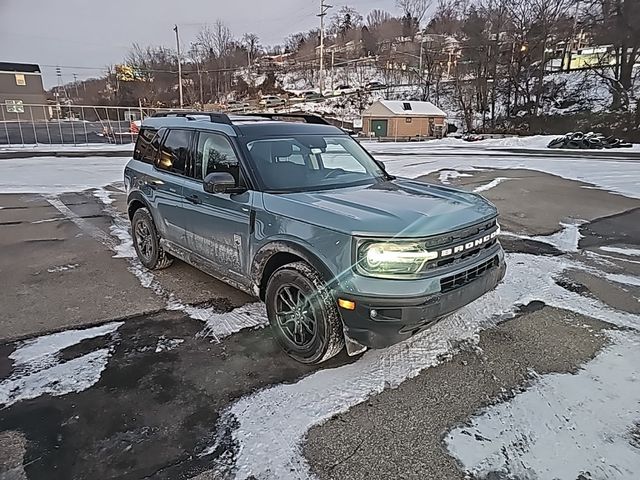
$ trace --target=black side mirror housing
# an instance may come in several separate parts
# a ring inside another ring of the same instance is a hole
[[[386,168],[385,163],[379,160],[375,160],[376,164],[384,171],[386,172]]]
[[[213,194],[237,193],[241,193],[246,190],[237,186],[235,178],[229,172],[215,172],[207,175],[204,181],[203,187],[205,192]]]

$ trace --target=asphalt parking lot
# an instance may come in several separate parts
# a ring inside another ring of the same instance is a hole
[[[121,185],[54,195],[21,193],[0,194],[0,316],[0,479],[188,479],[259,478],[386,479],[504,479],[571,478],[554,452],[542,467],[528,457],[539,451],[536,433],[501,445],[503,431],[521,429],[525,415],[502,416],[502,434],[490,429],[491,407],[511,406],[525,395],[539,394],[548,400],[553,419],[563,418],[562,428],[547,421],[545,433],[572,430],[576,434],[558,445],[575,464],[581,479],[632,479],[640,469],[640,368],[628,345],[640,347],[640,250],[640,200],[530,169],[479,170],[443,178],[440,171],[420,178],[479,191],[498,206],[510,271],[501,288],[403,345],[350,358],[344,353],[320,367],[303,366],[287,358],[273,342],[262,306],[250,297],[180,262],[165,271],[147,273],[132,254]],[[624,399],[612,399],[590,388],[577,392],[582,399],[570,404],[561,379],[579,377],[585,371],[591,379],[610,378]],[[617,454],[611,454],[581,430],[607,406],[620,406],[606,433]],[[630,369],[622,378],[588,373],[600,364],[614,372]],[[546,386],[547,378],[559,382],[552,400]],[[587,468],[598,453],[604,459],[598,469]],[[603,361],[609,352],[622,362],[621,366]],[[570,454],[584,447],[585,457]],[[538,416],[539,402],[528,410]],[[487,454],[476,460],[470,451]]]

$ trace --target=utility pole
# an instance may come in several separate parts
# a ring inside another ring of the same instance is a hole
[[[327,14],[328,9],[334,8],[330,5],[325,4],[325,0],[321,0],[321,5],[319,17],[320,17],[320,63],[319,80],[320,94],[323,95],[324,91],[324,83],[325,78],[324,65],[324,42],[325,38],[324,19]]]
[[[175,33],[176,37],[177,55],[178,66],[179,88],[179,100],[180,108],[183,108],[183,93],[182,76],[181,53],[180,49],[179,32],[177,24],[176,24],[173,29]]]
[[[75,73],[73,73],[74,82],[76,94],[76,101],[79,97],[78,86],[78,75]]]

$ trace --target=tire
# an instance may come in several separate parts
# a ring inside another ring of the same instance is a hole
[[[269,320],[275,339],[289,356],[303,364],[319,364],[337,355],[344,347],[344,338],[342,322],[334,298],[326,286],[320,274],[311,266],[305,262],[296,262],[282,267],[274,272],[268,281],[265,301]]]
[[[151,215],[147,208],[139,208],[135,213],[132,220],[132,232],[133,242],[138,258],[145,267],[151,270],[158,270],[168,268],[173,262],[173,258],[161,248],[157,231]]]

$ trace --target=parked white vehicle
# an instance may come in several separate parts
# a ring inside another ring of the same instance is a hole
[[[273,95],[268,95],[262,97],[259,103],[260,106],[266,108],[283,106],[286,102],[285,100],[277,96]]]

